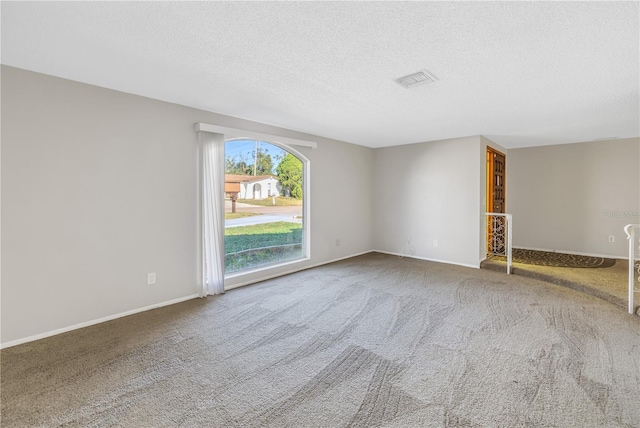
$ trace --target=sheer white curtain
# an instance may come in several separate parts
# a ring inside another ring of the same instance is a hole
[[[224,184],[224,135],[210,132],[197,131],[200,153],[201,167],[202,235],[202,296],[224,293]]]

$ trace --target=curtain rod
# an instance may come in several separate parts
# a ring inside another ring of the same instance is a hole
[[[240,138],[245,137],[268,142],[272,142],[293,145],[313,148],[313,149],[317,148],[317,142],[298,139],[272,134],[265,133],[215,125],[204,123],[195,123],[195,132],[199,131],[217,133],[225,135],[225,137]]]

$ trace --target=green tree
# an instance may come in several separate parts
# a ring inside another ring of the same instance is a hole
[[[288,153],[286,155],[278,165],[276,170],[279,182],[283,189],[287,191],[292,198],[301,199],[303,196],[302,185],[303,173],[302,162],[292,154]]]
[[[252,174],[253,169],[252,165],[247,165],[245,159],[234,157],[229,157],[225,158],[225,174],[253,175]]]
[[[268,151],[258,147],[257,154],[257,175],[269,175],[273,174],[273,167],[274,167],[272,158]],[[250,166],[251,174],[253,174],[253,166]]]
[[[240,156],[231,156],[225,158],[225,174],[254,175],[254,164],[247,164],[246,155]],[[268,151],[259,147],[257,151],[257,156],[255,156],[256,152],[250,153],[252,161],[257,158],[257,171],[256,175],[272,175],[274,167],[272,158]]]

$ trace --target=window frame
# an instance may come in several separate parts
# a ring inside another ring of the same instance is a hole
[[[267,264],[228,273],[225,271],[224,276],[225,280],[229,279],[240,278],[247,275],[263,272],[282,267],[309,261],[311,258],[311,253],[310,212],[310,160],[302,153],[289,145],[269,140],[265,138],[245,137],[232,137],[224,139],[226,151],[226,144],[235,141],[257,141],[273,145],[293,155],[301,161],[303,170],[303,180],[302,187],[303,191],[302,212],[302,240],[303,256],[295,259]]]

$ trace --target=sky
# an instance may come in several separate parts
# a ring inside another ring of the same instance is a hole
[[[243,158],[248,165],[253,165],[254,163],[253,152],[255,148],[255,140],[248,140],[245,139],[241,140],[233,140],[225,142],[225,160],[236,156],[236,159]],[[277,166],[278,161],[276,160],[276,156],[284,157],[286,151],[272,144],[261,141],[258,143],[259,147],[266,151],[271,157],[273,161],[274,167]]]

